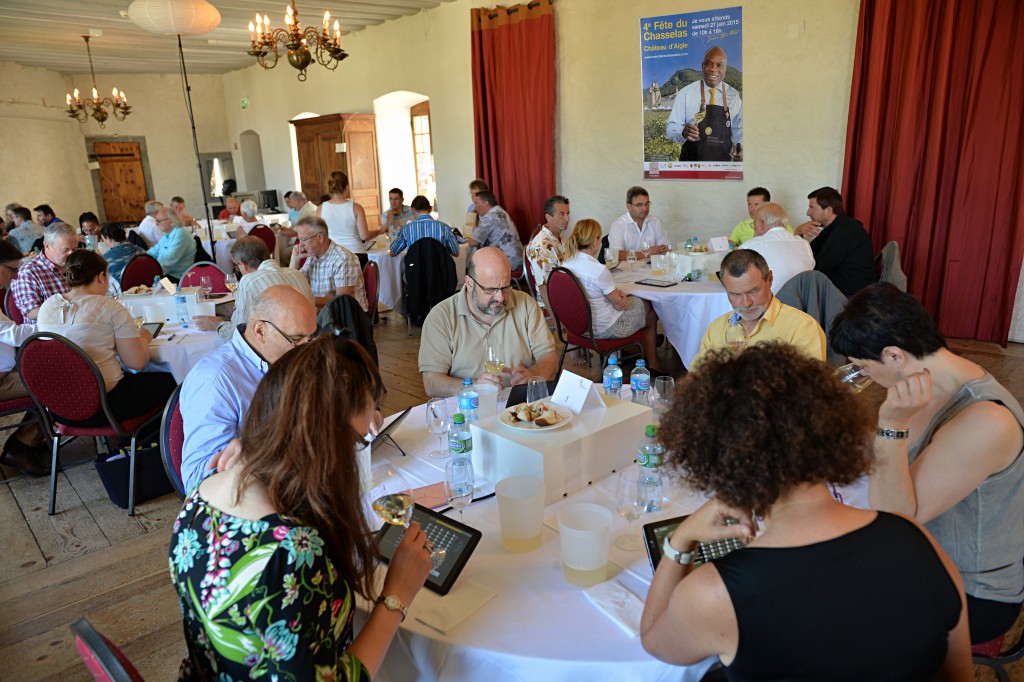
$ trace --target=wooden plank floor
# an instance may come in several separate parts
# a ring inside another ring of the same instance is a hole
[[[139,505],[134,518],[110,503],[91,463],[96,453],[92,441],[80,440],[66,447],[62,458],[67,470],[59,476],[57,516],[47,516],[48,479],[30,479],[0,466],[0,616],[0,660],[5,661],[0,680],[91,680],[75,650],[68,625],[83,616],[123,649],[147,680],[173,680],[184,651],[179,605],[168,578],[167,559],[170,528],[181,504],[172,494]],[[417,367],[419,330],[407,337],[406,325],[398,315],[386,314],[374,333],[387,392],[382,404],[386,415],[426,401]],[[1024,398],[1024,345],[1012,343],[1008,349],[973,341],[954,341],[952,349],[983,365],[1019,398]],[[682,363],[670,347],[658,350],[663,365],[670,373],[682,373]],[[1011,679],[1024,682],[1024,662],[1011,667]],[[589,378],[600,379],[601,368],[573,368]],[[996,679],[983,673],[976,679]]]

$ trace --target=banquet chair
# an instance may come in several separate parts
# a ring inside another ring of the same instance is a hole
[[[179,401],[181,386],[178,386],[171,395],[164,409],[161,422],[159,445],[163,467],[176,495],[183,500],[185,496],[185,491],[181,473],[181,467],[184,437],[183,420],[180,409]]]
[[[182,287],[200,286],[201,276],[210,276],[212,287],[211,294],[225,294],[229,293],[226,284],[226,272],[214,263],[210,262],[201,262],[193,265],[184,272],[180,281]]]
[[[271,228],[263,224],[257,224],[248,232],[248,236],[256,237],[263,241],[267,246],[269,251],[272,255],[275,253],[276,236]]]
[[[372,322],[376,323],[378,319],[378,308],[380,284],[380,278],[379,267],[375,261],[369,261],[362,271],[369,312]]]
[[[403,287],[404,305],[408,333],[411,337],[413,324],[421,327],[430,310],[439,302],[449,297],[456,291],[458,283],[456,273],[455,262],[447,248],[437,239],[426,237],[416,241],[409,247],[404,262],[402,279]]]
[[[4,311],[12,321],[18,324],[24,324],[24,317],[20,309],[17,305],[12,291],[8,289],[5,293],[3,301],[4,305]]]
[[[18,371],[24,384],[37,407],[42,420],[44,434],[52,440],[52,455],[48,515],[55,514],[56,489],[60,447],[81,436],[107,438],[130,438],[128,496],[128,515],[134,515],[137,441],[142,431],[157,422],[164,406],[157,407],[137,417],[121,421],[115,418],[108,404],[104,380],[96,364],[80,347],[61,335],[48,332],[40,332],[28,338],[20,347],[17,354]],[[97,426],[78,426],[66,423],[85,421],[101,413],[108,424]],[[61,436],[69,437],[62,441]]]
[[[135,256],[126,264],[121,275],[121,289],[124,291],[138,285],[152,285],[154,278],[163,278],[162,268],[157,260],[148,254],[143,253]]]
[[[76,647],[86,667],[97,682],[142,682],[143,677],[118,647],[96,630],[88,620],[81,618],[70,625],[74,635]]]
[[[1009,682],[1010,678],[1004,666],[1015,661],[1021,660],[1024,656],[1024,631],[1018,630],[1017,640],[1013,645],[1004,650],[1003,644],[1007,633],[987,642],[972,646],[972,663],[976,666],[986,667],[992,669],[1000,682]],[[1023,607],[1014,627],[1019,626],[1024,615]],[[1007,632],[1012,632],[1013,628]]]
[[[549,276],[548,283],[548,298],[555,320],[555,325],[562,348],[557,369],[561,370],[566,353],[570,345],[596,351],[600,357],[600,367],[604,366],[606,357],[609,353],[631,346],[637,346],[640,350],[640,357],[646,359],[641,341],[645,330],[639,331],[627,337],[616,339],[595,339],[594,334],[592,313],[586,292],[576,276],[569,270],[563,267],[555,267]]]
[[[777,296],[780,302],[805,312],[817,321],[827,336],[834,318],[844,307],[847,299],[823,272],[811,270],[796,274],[779,289]],[[842,366],[848,360],[834,351],[831,346],[827,346],[827,362],[835,367]]]

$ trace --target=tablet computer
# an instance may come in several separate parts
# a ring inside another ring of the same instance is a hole
[[[677,282],[659,279],[648,278],[639,280],[635,283],[644,285],[664,288],[674,286]]]
[[[471,556],[482,536],[480,531],[415,503],[412,520],[418,522],[437,550],[443,549],[446,553],[443,563],[431,571],[427,578],[426,587],[439,595],[445,595],[449,592]],[[405,531],[405,527],[385,523],[376,536],[381,557],[388,564]]]
[[[142,324],[140,328],[145,329],[150,332],[152,337],[156,338],[164,325],[164,323],[158,322],[153,323],[146,323]]]
[[[648,555],[652,570],[656,571],[658,565],[663,555],[662,550],[664,539],[672,533],[687,516],[687,515],[661,520],[643,525],[645,547]],[[697,555],[694,561],[696,566],[722,557],[731,552],[745,546],[740,540],[732,538],[710,543],[698,543]]]
[[[390,437],[397,428],[408,415],[412,408],[408,408],[377,433],[370,442],[371,452],[375,451],[378,446],[382,444],[386,439]]]

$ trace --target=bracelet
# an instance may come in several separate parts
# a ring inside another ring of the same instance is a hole
[[[910,435],[909,429],[899,429],[883,428],[879,427],[877,431],[877,436],[881,438],[897,440],[904,439],[908,439]]]

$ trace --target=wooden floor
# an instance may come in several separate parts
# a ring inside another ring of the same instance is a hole
[[[57,515],[47,516],[48,479],[32,479],[0,467],[0,617],[0,680],[91,680],[78,658],[68,626],[79,617],[86,617],[133,661],[147,680],[173,680],[184,652],[179,605],[169,581],[167,562],[170,529],[180,505],[172,494],[139,505],[133,518],[110,503],[91,463],[96,454],[91,441],[79,440],[66,448],[66,473],[59,476]],[[375,330],[381,368],[388,391],[383,403],[386,415],[426,401],[417,367],[418,329],[409,338],[403,319],[389,313]],[[1007,350],[985,342],[955,341],[952,348],[985,367],[1019,398],[1024,398],[1024,345],[1012,343]],[[661,363],[669,373],[682,373],[682,363],[670,347],[659,350]],[[599,380],[600,367],[576,368],[576,372]],[[1024,662],[1011,668],[1012,679],[1024,682]]]

